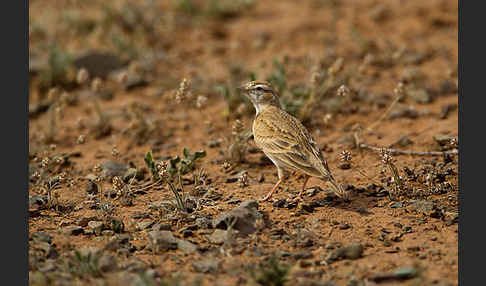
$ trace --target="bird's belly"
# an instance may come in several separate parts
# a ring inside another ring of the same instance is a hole
[[[297,169],[293,166],[288,164],[281,160],[280,160],[275,156],[264,151],[263,151],[268,158],[278,167],[289,170],[295,170]]]

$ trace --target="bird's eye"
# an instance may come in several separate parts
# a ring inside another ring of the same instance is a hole
[[[259,87],[256,88],[257,91],[263,91],[263,88],[259,86]]]

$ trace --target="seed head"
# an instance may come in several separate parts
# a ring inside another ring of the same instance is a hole
[[[457,138],[452,138],[449,143],[449,145],[453,148],[458,148],[458,142]]]
[[[395,95],[399,96],[403,96],[404,94],[404,86],[403,82],[399,82],[395,88],[394,91]]]
[[[117,157],[119,157],[120,153],[120,151],[118,150],[116,145],[115,144],[112,148],[111,152],[112,156],[116,158]]]
[[[343,162],[347,162],[351,161],[352,157],[350,152],[347,150],[343,150],[340,154],[340,160]]]
[[[93,168],[93,170],[95,173],[99,173],[102,171],[102,167],[101,164],[97,163]]]
[[[123,187],[124,183],[123,182],[119,176],[114,176],[112,179],[112,186],[115,191],[121,191]]]
[[[394,158],[393,157],[388,150],[387,150],[383,148],[380,151],[381,159],[382,157],[382,162],[385,164],[392,164],[394,162]]]
[[[246,172],[242,174],[241,174],[238,179],[239,186],[241,187],[245,187],[249,185],[249,182],[247,173]]]
[[[89,78],[89,74],[87,70],[84,68],[82,68],[78,71],[76,79],[78,84],[82,85],[86,83],[87,82]]]
[[[168,177],[167,164],[168,166],[167,162],[161,161],[163,162],[157,162],[155,165],[155,170],[160,178],[164,179]]]
[[[177,103],[180,103],[189,98],[192,97],[192,94],[190,90],[190,83],[185,77],[180,84],[179,88],[176,92],[175,97]]]
[[[333,114],[328,113],[324,116],[323,121],[323,122],[325,125],[329,125],[329,124],[331,121],[333,116],[331,115]]]
[[[228,171],[231,167],[231,163],[227,161],[224,161],[222,166],[223,170]]]
[[[350,90],[346,85],[342,85],[338,88],[337,93],[337,95],[341,97],[345,97],[349,95],[350,91]]]
[[[49,157],[44,157],[41,162],[41,166],[44,168],[46,168],[49,164],[50,160]]]
[[[55,160],[56,164],[61,165],[65,162],[65,159],[61,156],[57,157]]]
[[[86,140],[85,135],[79,135],[77,139],[77,144],[84,144]]]
[[[199,95],[197,98],[196,104],[197,108],[201,108],[205,106],[207,102],[208,98],[207,97],[203,95]]]
[[[97,77],[93,79],[91,83],[91,88],[93,92],[97,92],[101,91],[103,83],[101,79]]]
[[[38,180],[41,178],[40,172],[39,171],[35,171],[32,176],[33,179]]]
[[[67,173],[65,172],[63,172],[59,174],[58,178],[60,182],[64,182],[65,181],[67,177]]]

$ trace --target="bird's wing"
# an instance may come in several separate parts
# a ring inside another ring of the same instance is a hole
[[[312,137],[305,127],[294,117],[282,110],[276,108],[265,113],[261,112],[254,121],[253,131],[256,144],[268,154],[275,157],[278,160],[295,169],[300,170],[312,176],[330,176],[329,169],[325,160]]]

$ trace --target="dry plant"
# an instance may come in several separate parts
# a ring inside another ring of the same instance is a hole
[[[243,123],[238,119],[233,123],[232,130],[232,134],[230,139],[230,143],[228,147],[227,154],[227,160],[235,164],[244,163],[248,149],[249,148],[248,143],[250,136],[249,132],[245,130]]]

